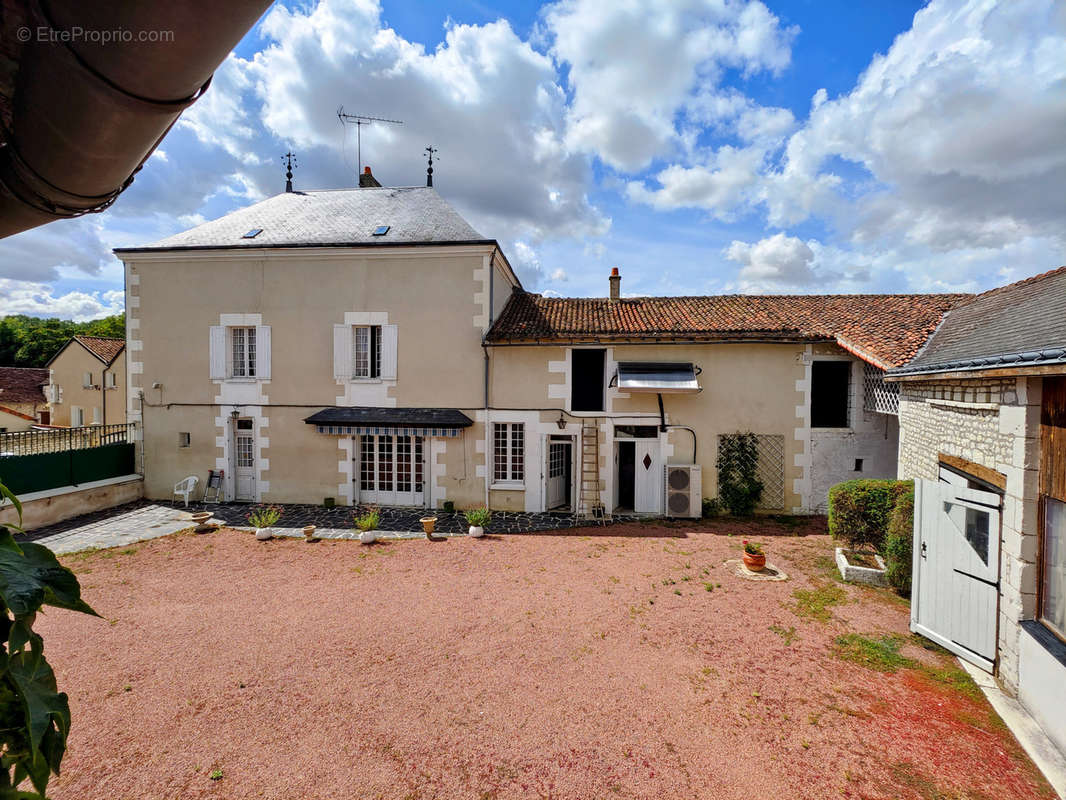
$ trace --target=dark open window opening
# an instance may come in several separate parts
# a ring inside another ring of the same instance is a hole
[[[604,397],[605,349],[574,349],[572,353],[572,384],[571,411],[602,412],[605,408]]]
[[[849,426],[851,361],[815,361],[812,366],[811,409],[811,427],[816,428],[845,428]]]
[[[617,444],[618,470],[618,494],[617,507],[623,509],[633,509],[635,505],[635,474],[636,470],[635,447],[635,441],[620,440]]]

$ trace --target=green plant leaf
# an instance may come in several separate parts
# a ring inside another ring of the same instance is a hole
[[[7,674],[20,693],[25,714],[30,743],[30,758],[20,761],[35,788],[43,794],[51,770],[58,773],[70,725],[70,713],[67,695],[58,691],[54,672],[45,659],[42,650],[25,650],[10,657]]]
[[[17,554],[21,555],[23,551],[19,545],[14,539],[8,527],[4,526],[0,526],[0,549],[5,549]]]
[[[22,504],[12,491],[0,482],[0,496],[1,496],[10,500],[16,509],[19,517],[19,524],[21,527],[22,517]]]
[[[21,546],[22,554],[0,547],[0,596],[16,618],[34,613],[44,604],[100,616],[80,598],[80,587],[74,574],[60,564],[53,553],[46,547],[33,543],[25,543]]]

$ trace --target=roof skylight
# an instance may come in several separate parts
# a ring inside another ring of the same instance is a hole
[[[263,229],[259,228],[254,228],[243,234],[241,238],[248,239],[253,239],[261,233]]]
[[[376,228],[373,233],[374,236],[382,236],[386,234],[390,230],[390,226],[386,225],[381,225]]]

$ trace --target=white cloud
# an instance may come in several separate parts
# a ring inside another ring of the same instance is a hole
[[[550,279],[555,282],[565,282],[568,280],[568,276],[565,270],[558,268],[551,273]]]
[[[54,289],[46,284],[5,279],[0,278],[0,316],[14,314],[24,314],[86,321],[120,313],[124,310],[124,293],[118,290],[89,292],[73,291],[57,295]]]
[[[797,238],[779,233],[752,244],[734,240],[725,252],[727,258],[741,265],[738,277],[742,286],[750,290],[765,288],[777,289],[789,287],[807,287],[814,283],[817,277],[811,266],[814,259],[814,252],[808,244]]]
[[[544,9],[543,16],[554,57],[568,66],[573,99],[567,114],[567,144],[577,150],[592,153],[614,167],[631,172],[646,166],[653,158],[667,154],[682,141],[674,118],[687,107],[696,88],[716,85],[724,67],[739,68],[747,75],[764,70],[777,73],[790,64],[791,42],[799,29],[781,27],[779,20],[762,3],[733,0],[563,0]]]
[[[791,224],[825,209],[838,189],[852,188],[826,168],[834,156],[858,163],[876,180],[874,191],[862,191],[855,216],[845,213],[844,226],[853,226],[857,241],[903,238],[939,250],[977,245],[1001,245],[1035,236],[1060,237],[1066,209],[1066,66],[1066,7],[1051,0],[1021,0],[1005,4],[982,0],[935,0],[916,14],[912,29],[899,36],[885,55],[875,57],[850,94],[828,101],[823,90],[815,96],[809,121],[789,142],[785,168],[770,178],[764,194],[772,224]],[[837,213],[853,207],[853,198],[843,197]]]

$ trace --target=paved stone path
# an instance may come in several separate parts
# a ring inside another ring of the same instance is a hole
[[[181,503],[139,501],[125,505],[84,515],[17,536],[18,541],[37,541],[60,555],[94,548],[105,549],[168,535],[192,527],[192,513],[203,510],[211,511],[213,521],[220,525],[251,531],[246,518],[251,506],[244,504],[213,504],[191,503],[187,509]],[[360,510],[347,507],[326,508],[307,505],[285,505],[279,525],[272,529],[275,536],[302,538],[304,525],[316,524],[316,537],[324,539],[358,539],[358,531],[353,529],[353,516]],[[587,524],[571,514],[544,513],[494,512],[491,523],[486,528],[487,533],[526,533],[565,529]],[[424,537],[419,519],[427,512],[405,508],[380,508],[381,519],[377,533],[379,539],[400,539]],[[461,513],[438,512],[435,533],[441,536],[466,536],[467,524]]]

